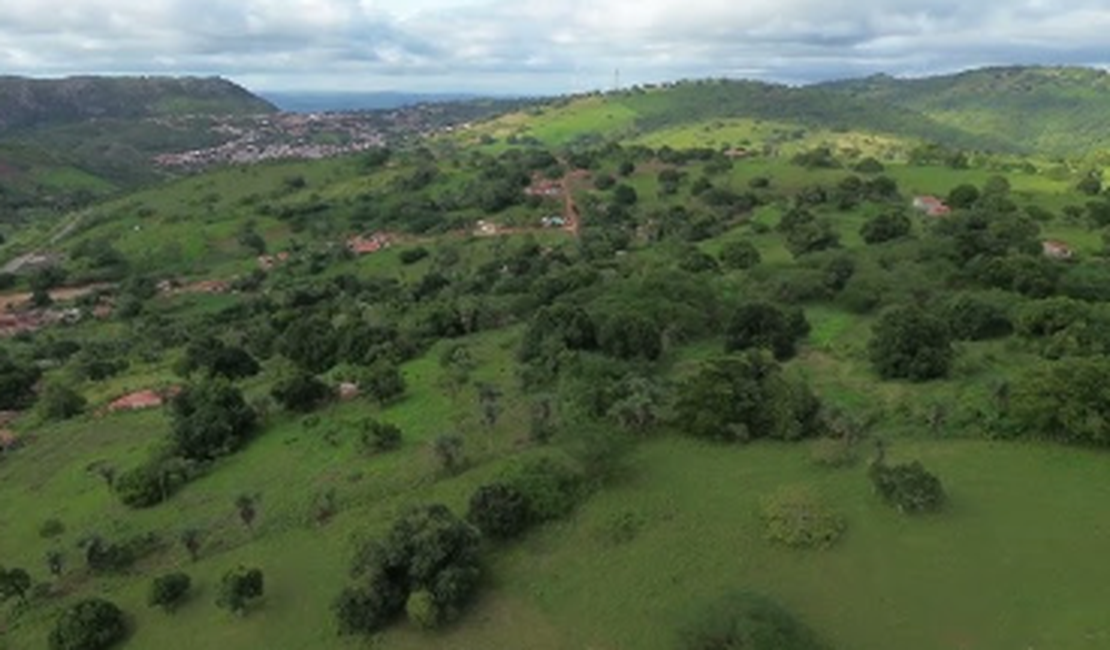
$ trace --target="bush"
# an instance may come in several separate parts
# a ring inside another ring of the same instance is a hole
[[[186,387],[171,404],[172,427],[171,431],[175,452],[188,459],[207,460],[233,452],[242,446],[256,425],[257,415],[245,402],[241,392],[225,380],[216,379],[203,381]]]
[[[734,352],[760,348],[771,351],[779,361],[794,357],[796,342],[809,334],[810,326],[802,310],[798,308],[783,309],[767,302],[751,302],[740,306],[732,315],[726,331],[726,352]]]
[[[307,372],[301,371],[277,382],[271,390],[272,397],[285,408],[291,411],[309,414],[332,396],[332,390],[315,376]]]
[[[66,527],[59,519],[47,519],[40,527],[39,534],[43,539],[49,539],[57,537],[65,533]]]
[[[683,650],[825,650],[826,646],[817,640],[813,633],[803,626],[787,611],[777,604],[761,596],[742,592],[729,595],[707,608],[696,621],[681,632],[679,647]]]
[[[50,420],[67,420],[81,414],[87,406],[87,401],[82,395],[66,384],[53,382],[47,384],[39,399],[39,408],[44,418]]]
[[[180,458],[165,459],[157,458],[119,475],[112,484],[112,488],[122,503],[132,508],[148,508],[163,502],[191,480],[193,469],[190,463]]]
[[[905,237],[912,231],[912,223],[909,217],[900,211],[878,215],[870,219],[861,227],[860,234],[865,242],[872,245],[886,242]]]
[[[357,553],[352,573],[356,579],[365,580],[363,586],[348,589],[341,593],[334,606],[343,633],[368,634],[384,628],[405,608],[419,625],[448,623],[456,618],[473,596],[481,573],[478,553],[480,538],[478,531],[440,504],[411,509],[397,520],[386,537],[363,545]]]
[[[811,458],[816,465],[832,468],[848,467],[856,464],[860,458],[858,447],[847,436],[838,438],[825,437],[815,441],[811,448]]]
[[[185,599],[191,587],[191,579],[186,573],[176,572],[155,578],[152,582],[148,598],[148,605],[152,607],[160,607],[168,613],[174,611]]]
[[[896,507],[903,513],[912,514],[938,511],[945,503],[945,494],[941,483],[937,477],[926,470],[920,462],[889,466],[880,461],[873,464],[869,471],[869,476],[878,494],[889,504]]]
[[[809,489],[794,487],[782,489],[761,500],[761,514],[766,539],[771,542],[798,548],[826,548],[834,544],[842,535],[846,528],[846,521],[827,507]]]
[[[400,428],[392,424],[380,422],[369,418],[362,425],[360,440],[363,449],[372,454],[391,451],[400,448],[402,441],[402,432]]]
[[[113,603],[100,599],[93,598],[80,601],[65,610],[58,619],[49,636],[49,646],[51,650],[104,650],[122,641],[126,634],[126,627],[122,611]]]
[[[1049,364],[1041,364],[1029,370],[1015,382],[1009,414],[1011,425],[1021,435],[1033,435],[1064,443],[1110,447],[1110,397],[1105,388],[1105,378],[1110,375],[1110,359],[1100,356],[1091,358],[1070,358]]]
[[[1013,332],[1013,325],[1007,311],[996,302],[968,294],[955,295],[945,306],[943,312],[950,332],[956,340],[978,341],[1007,336]]]
[[[782,369],[768,354],[754,351],[741,356],[724,357],[704,363],[698,372],[679,386],[675,425],[697,437],[726,442],[746,442],[759,439],[796,440],[820,435],[825,430],[820,415],[820,402],[805,384],[783,376]]]
[[[487,537],[497,540],[504,540],[513,538],[524,532],[531,522],[531,508],[526,496],[513,486],[502,483],[495,483],[481,486],[470,498],[467,520],[474,525]]]
[[[399,258],[403,265],[412,265],[426,258],[430,255],[429,251],[425,248],[421,246],[415,248],[405,249],[401,251]]]
[[[726,268],[732,270],[747,270],[760,264],[762,260],[760,252],[751,242],[744,240],[728,242],[722,248],[719,255],[720,262]]]
[[[221,580],[217,602],[218,606],[240,615],[244,615],[250,603],[263,595],[264,589],[264,580],[262,570],[255,568],[250,569],[240,566],[239,568],[228,571]]]

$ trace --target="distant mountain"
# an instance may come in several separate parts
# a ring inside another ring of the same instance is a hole
[[[80,122],[96,119],[134,119],[201,114],[237,115],[275,112],[277,107],[223,78],[117,77],[73,77],[61,79],[32,79],[20,77],[0,77],[0,132]]]
[[[480,95],[439,93],[434,94],[389,92],[264,92],[259,94],[284,111],[305,113],[314,112],[332,112],[378,110],[389,110],[422,104],[432,104],[458,102],[477,99]]]
[[[1098,69],[1071,67],[999,67],[974,70],[953,75],[916,79],[900,79],[884,75],[824,84],[816,88],[849,97],[854,100],[915,111],[936,122],[982,137],[1007,141],[1013,149],[1066,155],[1110,148],[1110,74]]]

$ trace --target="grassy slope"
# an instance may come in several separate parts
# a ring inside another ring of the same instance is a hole
[[[821,304],[806,308],[814,327],[809,346],[794,365],[834,404],[909,404],[892,429],[894,456],[923,459],[943,477],[953,496],[953,510],[940,518],[907,521],[877,504],[859,468],[838,473],[812,469],[805,448],[768,445],[729,450],[667,436],[645,444],[632,458],[623,481],[595,497],[571,519],[539,531],[492,562],[491,587],[460,625],[437,638],[402,628],[387,634],[380,647],[410,650],[429,648],[668,648],[684,616],[718,592],[740,586],[776,595],[840,648],[930,650],[941,648],[1007,649],[1015,647],[1090,648],[1108,636],[1100,606],[1110,595],[1110,572],[1101,560],[1110,529],[1088,523],[1110,520],[1104,454],[1045,447],[900,437],[933,399],[977,400],[992,374],[1013,372],[1023,359],[1003,342],[967,346],[954,380],[917,387],[877,383],[861,359],[870,320]],[[175,546],[129,578],[98,579],[72,586],[82,593],[106,593],[135,617],[137,633],[128,648],[358,648],[335,637],[328,604],[343,583],[352,537],[379,531],[404,504],[438,499],[460,509],[471,489],[509,462],[527,416],[511,409],[493,435],[478,428],[472,395],[454,401],[438,387],[435,351],[405,368],[413,395],[382,415],[402,425],[408,437],[403,451],[371,460],[355,454],[352,422],[378,409],[360,402],[329,411],[318,429],[287,419],[161,508],[135,514],[122,509],[86,466],[101,457],[123,466],[138,459],[167,426],[159,413],[90,419],[37,431],[38,442],[0,468],[0,557],[41,577],[44,552],[53,545],[36,535],[41,521],[55,515],[70,527],[63,539],[71,569],[81,565],[72,545],[80,535],[94,530],[112,537],[154,529],[171,539],[186,525],[213,529],[205,557],[194,567]],[[190,268],[230,274],[251,267],[249,254],[222,246],[252,209],[238,203],[252,194],[276,191],[284,177],[307,166],[275,166],[195,178],[108,207],[106,219],[78,237],[106,236],[130,253],[179,240]],[[758,499],[783,484],[811,483],[850,519],[845,542],[826,553],[798,554],[771,548],[760,540],[755,515]],[[211,605],[219,574],[240,562],[266,569],[269,593],[264,606],[245,620],[233,619]],[[145,608],[144,599],[149,575],[184,566],[201,586],[194,600],[172,618]],[[804,171],[776,159],[741,162],[724,184],[743,190],[752,176],[769,175],[784,188],[835,182],[844,171]],[[476,467],[456,479],[437,481],[423,442],[450,429],[465,431]],[[479,376],[509,388],[516,331],[486,333],[472,342],[482,366]],[[890,166],[905,191],[943,193],[958,183],[984,181],[989,172]],[[346,196],[371,182],[337,163],[311,167],[307,192]],[[1068,183],[1017,173],[1010,178],[1021,201],[1056,206],[1072,201]],[[711,252],[733,237],[753,237],[771,270],[790,261],[778,234],[754,235],[743,226],[702,245]],[[145,367],[89,396],[101,401],[138,385],[169,380],[167,365]],[[324,529],[306,522],[312,495],[336,487],[343,509]],[[243,491],[263,493],[262,518],[253,536],[236,521],[231,501]],[[26,617],[0,648],[37,647],[48,627],[47,613]],[[1097,236],[1056,220],[1047,234],[1072,241],[1082,254],[1097,250]],[[856,245],[863,213],[833,214],[846,245]],[[351,263],[361,273],[399,273],[391,253]],[[648,207],[658,205],[651,171],[633,179]],[[608,532],[625,519],[639,531],[632,541],[615,546]],[[719,344],[709,341],[682,354],[688,358],[711,353]],[[224,197],[210,212],[195,201],[211,192]],[[773,226],[780,210],[764,208],[755,219]],[[337,429],[337,448],[321,439],[326,428]],[[275,250],[288,235],[277,229],[270,243]],[[142,207],[155,210],[152,218],[136,216]]]

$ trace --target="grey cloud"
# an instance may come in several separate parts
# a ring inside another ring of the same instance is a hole
[[[511,0],[423,0],[415,6],[402,0],[117,0],[8,0],[0,6],[0,69],[15,74],[111,73],[139,72],[223,74],[273,88],[375,86],[523,91],[563,91],[583,79],[601,85],[619,67],[629,81],[653,81],[682,76],[756,75],[779,80],[804,81],[881,71],[920,75],[989,63],[1103,63],[1104,35],[1110,27],[1110,0],[981,0],[975,3],[950,0],[753,0],[731,3],[718,0],[568,0],[558,3]]]

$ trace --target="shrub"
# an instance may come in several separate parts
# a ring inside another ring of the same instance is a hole
[[[751,242],[743,240],[728,242],[722,248],[719,255],[720,262],[726,268],[732,270],[744,270],[752,268],[760,264],[762,260],[760,252]]]
[[[425,247],[419,247],[402,250],[399,256],[401,262],[405,265],[412,265],[426,258],[431,254],[429,252]]]
[[[148,508],[164,502],[191,479],[193,470],[190,463],[179,458],[161,459],[157,458],[119,475],[112,484],[112,489],[123,504],[132,508]]]
[[[531,508],[526,496],[513,486],[502,483],[495,483],[481,486],[472,496],[469,503],[467,518],[474,525],[488,538],[501,540],[510,539],[521,534],[531,522]]]
[[[54,538],[64,534],[66,528],[62,521],[52,518],[43,522],[39,529],[39,536],[46,539]]]
[[[51,650],[104,650],[120,642],[127,635],[123,612],[113,603],[100,599],[94,598],[80,601],[65,610],[58,619],[49,636],[49,646]]]
[[[912,223],[909,217],[901,212],[894,212],[881,214],[870,219],[861,228],[860,233],[864,241],[868,244],[874,245],[906,237],[912,230]]]
[[[263,595],[264,589],[264,580],[262,570],[255,568],[241,567],[228,571],[221,580],[217,605],[234,613],[241,615],[245,614],[250,603]]]
[[[245,402],[241,392],[225,380],[216,379],[203,381],[186,387],[171,404],[172,429],[171,433],[176,453],[188,459],[207,460],[235,451],[243,445],[256,424],[257,415]]]
[[[761,515],[765,530],[765,536],[768,541],[798,548],[826,548],[834,544],[841,536],[846,528],[846,521],[827,507],[809,489],[794,487],[782,489],[762,500],[761,505]]]
[[[777,604],[761,596],[743,592],[729,595],[706,608],[697,620],[681,632],[679,647],[683,650],[825,650],[826,646],[816,639],[813,633],[801,624],[787,611]]]
[[[276,383],[270,392],[273,398],[285,408],[291,411],[303,413],[308,413],[314,410],[333,395],[330,388],[311,373],[300,371]]]
[[[392,424],[380,422],[373,419],[369,419],[363,422],[360,443],[363,449],[370,453],[382,453],[398,449],[402,443],[402,432],[400,428]]]
[[[809,334],[810,326],[800,308],[783,309],[767,302],[752,302],[741,305],[733,314],[729,322],[726,334],[726,352],[742,351],[754,348],[762,348],[771,351],[778,360],[785,360],[794,356],[796,342]]]
[[[823,432],[824,426],[819,416],[820,403],[806,384],[784,377],[781,368],[768,354],[754,351],[741,356],[724,357],[704,363],[699,371],[679,386],[675,425],[695,436],[719,441],[744,442],[759,439],[796,440],[816,436]]]
[[[811,458],[815,464],[826,467],[835,468],[847,467],[856,464],[860,458],[858,447],[847,437],[834,438],[826,437],[815,441],[811,448]]]
[[[352,572],[355,578],[366,581],[362,586],[348,589],[341,593],[334,606],[341,632],[367,634],[384,628],[403,610],[407,609],[419,625],[436,625],[453,621],[474,595],[481,572],[478,554],[480,538],[478,531],[440,504],[411,509],[397,520],[385,538],[367,543],[358,550]]]
[[[945,501],[945,494],[941,483],[937,477],[926,470],[920,462],[889,466],[880,461],[873,464],[869,471],[869,476],[878,494],[889,504],[896,507],[903,513],[912,514],[937,511],[942,507]]]
[[[191,587],[191,579],[187,574],[180,572],[175,572],[155,578],[152,582],[150,591],[148,595],[148,605],[152,607],[160,607],[168,613],[174,611],[185,599]]]
[[[87,406],[87,400],[71,387],[62,383],[52,382],[47,384],[40,397],[39,408],[44,418],[51,420],[67,420],[81,414]]]

